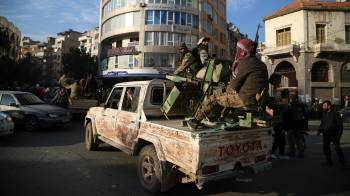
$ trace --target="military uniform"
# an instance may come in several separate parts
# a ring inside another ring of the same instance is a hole
[[[184,73],[190,73],[193,77],[197,71],[197,63],[195,58],[190,51],[187,51],[182,57],[180,61],[180,63],[179,67],[175,70],[174,74],[178,75],[182,75]]]
[[[214,94],[208,97],[201,107],[195,115],[195,119],[199,121],[204,120],[205,115],[212,111],[213,107],[218,104],[223,107],[228,108],[237,108],[245,106],[253,105],[257,105],[256,94],[261,93],[265,88],[265,92],[267,92],[266,88],[268,88],[268,73],[266,65],[262,62],[255,56],[251,56],[245,58],[239,63],[237,68],[238,70],[236,78],[230,82],[229,86],[226,88],[226,92]]]

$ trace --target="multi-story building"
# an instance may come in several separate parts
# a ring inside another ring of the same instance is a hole
[[[56,56],[55,61],[54,71],[57,75],[58,78],[59,74],[63,71],[62,59],[62,55],[65,54],[69,53],[71,48],[77,48],[80,46],[79,37],[83,34],[80,32],[78,32],[71,29],[68,30],[63,32],[61,32],[57,34],[57,38],[55,40],[55,44],[53,45],[53,49]]]
[[[222,58],[227,58],[228,52],[226,45],[227,43],[226,0],[100,0],[100,64],[103,75],[115,77],[122,76],[156,76],[163,71],[169,71],[175,68],[175,64],[179,57],[178,47],[180,43],[185,42],[189,48],[196,47],[197,42],[200,37],[205,36],[211,38],[209,49],[210,53]]]
[[[26,55],[30,54],[31,55],[31,59],[35,65],[39,66],[41,68],[42,72],[42,76],[43,82],[52,84],[53,82],[52,80],[56,77],[57,77],[55,73],[54,72],[54,65],[56,58],[53,47],[55,44],[55,38],[51,37],[47,37],[46,41],[44,42],[34,41],[29,37],[23,37],[21,44],[21,56],[23,59]]]
[[[350,93],[350,2],[333,2],[306,0],[296,0],[290,4],[265,17],[265,48],[263,52],[265,61],[268,65],[270,73],[276,72],[282,75],[280,87],[274,90],[286,88],[295,89],[299,96],[304,101],[310,101],[314,98],[325,100],[332,100],[335,104],[340,104],[342,97]]]
[[[82,36],[79,37],[80,47],[81,47],[85,48],[86,52],[90,54],[92,57],[96,57],[98,56],[99,38],[99,28],[97,27],[83,33]]]
[[[20,30],[11,22],[8,21],[5,17],[1,16],[0,17],[0,57],[5,56],[6,56],[13,60],[17,60],[20,56],[20,52],[21,34]]]

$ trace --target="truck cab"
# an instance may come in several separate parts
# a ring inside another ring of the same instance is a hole
[[[138,175],[141,185],[147,190],[154,193],[168,190],[179,182],[184,183],[195,182],[198,188],[202,188],[207,182],[215,180],[236,177],[244,171],[250,170],[256,172],[263,171],[271,167],[271,163],[267,161],[272,142],[271,128],[255,128],[230,131],[220,128],[209,128],[196,131],[192,131],[182,123],[184,117],[180,114],[175,114],[166,117],[161,110],[161,106],[166,99],[167,95],[174,85],[170,80],[156,80],[120,83],[114,86],[104,106],[90,108],[85,118],[85,141],[87,150],[97,150],[100,143],[105,142],[133,156],[139,156],[137,165]]]

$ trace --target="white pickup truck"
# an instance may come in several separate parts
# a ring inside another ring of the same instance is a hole
[[[272,142],[271,128],[261,128],[232,131],[210,128],[192,132],[187,126],[183,126],[183,119],[169,116],[170,120],[166,119],[160,109],[168,91],[174,85],[171,81],[163,80],[151,80],[116,84],[112,90],[104,106],[90,108],[85,118],[86,146],[87,150],[97,150],[99,143],[105,142],[133,156],[139,156],[137,165],[138,175],[141,185],[149,191],[154,193],[167,191],[179,182],[184,183],[194,182],[200,190],[206,182],[228,178],[233,178],[248,170],[257,173],[271,168],[271,164],[268,160]]]

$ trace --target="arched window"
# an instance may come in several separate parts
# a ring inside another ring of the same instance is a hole
[[[341,71],[341,82],[349,82],[350,84],[350,63],[347,63],[343,65]]]
[[[321,62],[317,62],[313,64],[311,72],[311,81],[314,82],[331,82],[331,70],[329,65],[327,62],[323,62],[323,61]]]
[[[296,72],[294,66],[290,63],[286,61],[284,61],[280,63],[276,66],[275,73],[281,75],[281,82],[279,86],[282,87],[296,87],[298,86],[296,76]]]

